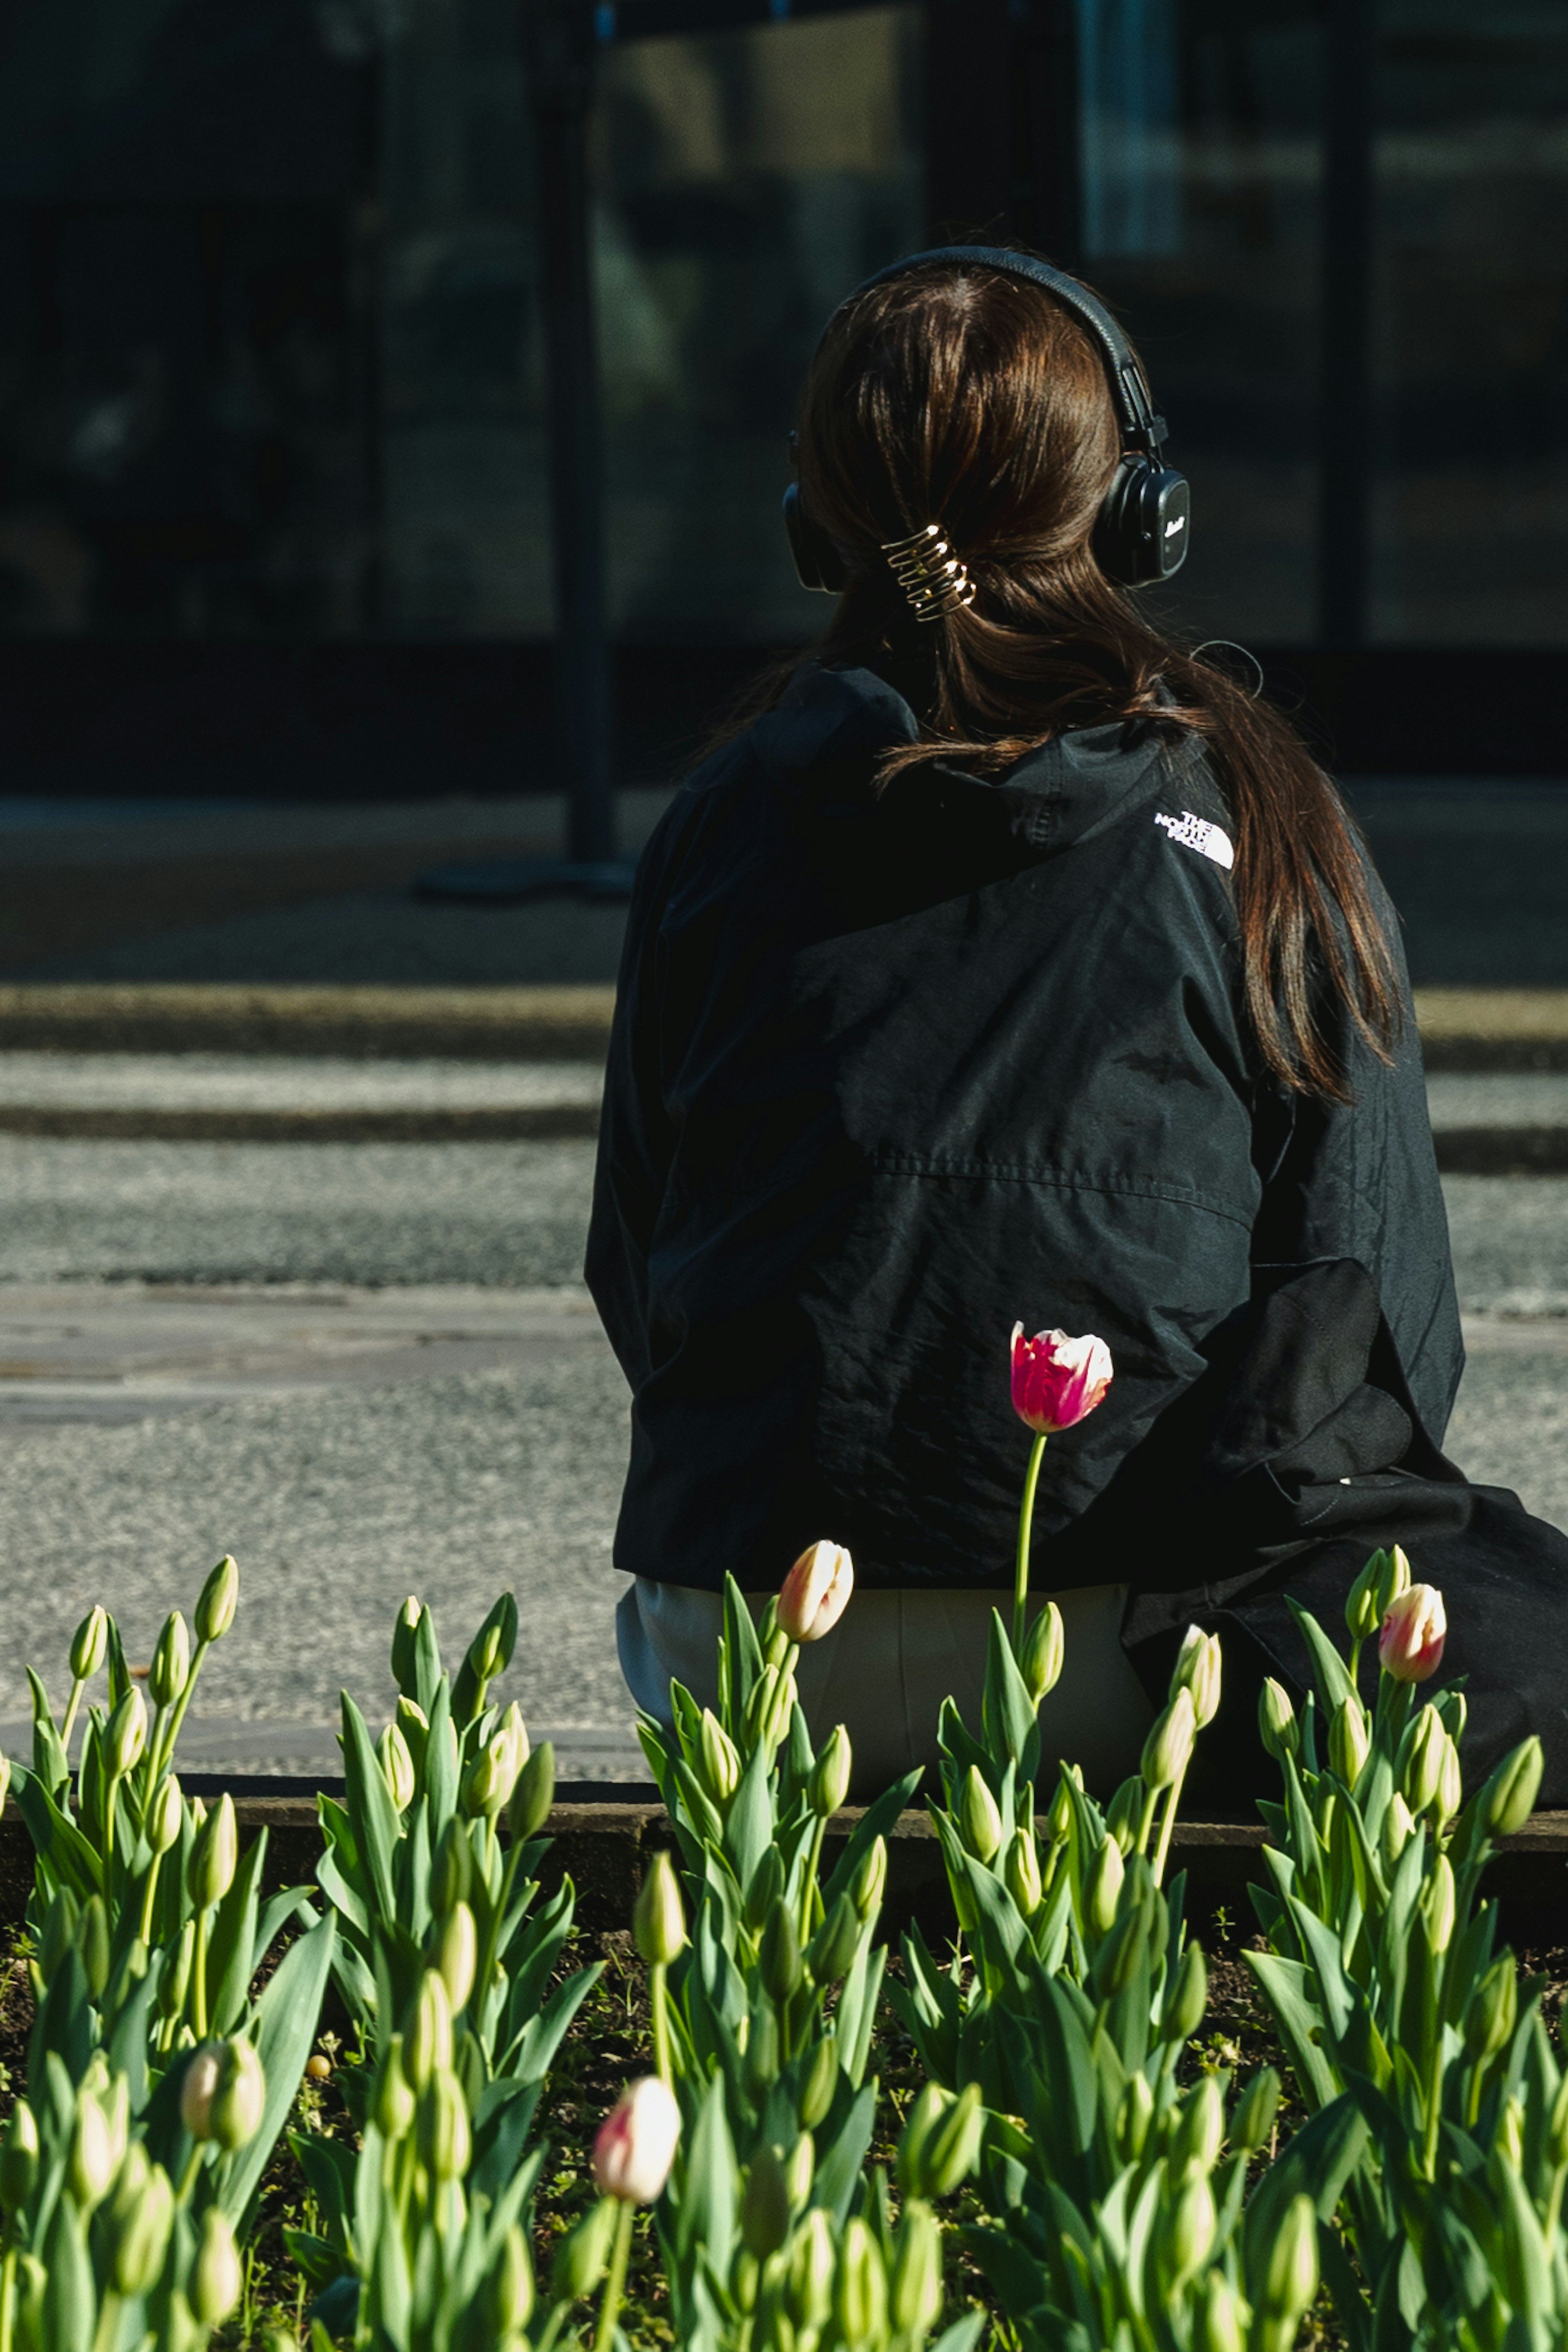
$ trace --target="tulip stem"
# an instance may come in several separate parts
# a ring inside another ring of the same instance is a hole
[[[671,2060],[666,1964],[661,1961],[651,1964],[649,1974],[653,2042],[656,2072],[666,2084],[673,2087],[673,2072]]]
[[[153,1769],[149,1775],[149,1789],[154,1787],[171,1763],[179,1735],[206,1652],[211,1644],[205,1638],[198,1636],[184,1685],[173,1708]]]
[[[13,2340],[16,2250],[14,2245],[7,2247],[0,2271],[0,2352],[12,2352]]]
[[[630,2200],[621,2200],[595,2339],[594,2352],[612,2352],[619,2311],[623,2300],[629,2260],[635,2208]]]
[[[1039,1431],[1034,1436],[1026,1477],[1020,1512],[1016,1567],[1012,1642],[1015,1657],[1021,1654],[1026,1634],[1031,1554],[1032,1523],[1040,1466],[1047,1433]]]
[[[192,1977],[192,2022],[197,2044],[205,2041],[207,2033],[206,1972],[207,1913],[204,1910],[197,1917]]]
[[[815,1930],[818,1875],[826,1823],[825,1818],[818,1816],[814,1824],[808,1865],[804,1876],[800,1929],[800,1937],[803,1946],[809,1941]]]
[[[162,1854],[155,1853],[151,1862],[144,1893],[140,1923],[140,1938],[144,1945],[151,1945],[153,1911],[159,1874]]]
[[[1171,1785],[1152,1867],[1153,1879],[1156,1888],[1162,1886],[1174,1822],[1187,1768],[1184,1763]]]
[[[63,1748],[68,1748],[68,1742],[73,1729],[85,1684],[82,1680],[73,1679],[70,1695],[62,1721],[59,1737]]]

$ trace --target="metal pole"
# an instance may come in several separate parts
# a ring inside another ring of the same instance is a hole
[[[593,80],[594,20],[589,0],[522,0],[522,19],[536,150],[537,205],[547,378],[547,418],[555,613],[555,728],[569,793],[569,859],[577,864],[598,864],[614,858],[612,672],[605,614],[603,457],[590,230],[587,128]]]
[[[1321,261],[1317,597],[1319,637],[1329,646],[1355,646],[1365,640],[1368,617],[1373,417],[1372,323],[1375,223],[1374,143],[1375,0],[1328,0],[1325,25],[1325,113],[1321,247]]]

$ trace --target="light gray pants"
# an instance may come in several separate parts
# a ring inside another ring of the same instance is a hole
[[[968,1591],[857,1591],[837,1627],[801,1651],[796,1677],[800,1700],[816,1744],[840,1721],[847,1729],[856,1760],[850,1796],[864,1802],[918,1765],[936,1766],[938,1717],[950,1694],[977,1737],[991,1610],[1010,1611],[1008,1595]],[[1106,1797],[1136,1769],[1153,1712],[1119,1640],[1127,1587],[1106,1585],[1055,1594],[1066,1634],[1064,1672],[1041,1710],[1043,1780],[1050,1787],[1058,1761],[1079,1764],[1090,1792]],[[700,1706],[715,1706],[722,1604],[720,1595],[637,1578],[616,1606],[617,1643],[622,1671],[636,1704],[668,1727],[672,1719],[668,1687],[672,1678],[685,1685]],[[754,1595],[748,1601],[759,1616],[767,1596]]]

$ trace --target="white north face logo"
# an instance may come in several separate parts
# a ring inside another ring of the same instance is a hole
[[[1220,826],[1185,812],[1179,819],[1163,813],[1155,813],[1155,824],[1166,831],[1173,842],[1194,850],[1228,870],[1234,866],[1234,853],[1231,840]]]

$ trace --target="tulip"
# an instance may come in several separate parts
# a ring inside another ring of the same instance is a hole
[[[1462,1778],[1458,1746],[1450,1736],[1445,1742],[1438,1788],[1433,1808],[1435,1820],[1440,1828],[1458,1812],[1462,1798]]]
[[[1003,1844],[1004,1822],[994,1797],[976,1766],[968,1767],[961,1794],[959,1816],[960,1826],[965,1846],[984,1864],[990,1864]]]
[[[601,2194],[628,2203],[651,2204],[660,2196],[671,2168],[681,2128],[679,2109],[672,2090],[656,2075],[634,2082],[601,2125],[594,2143],[591,2167]]]
[[[1265,1681],[1258,1701],[1258,1726],[1260,1739],[1267,1751],[1281,1763],[1287,1755],[1295,1756],[1300,1750],[1300,1728],[1291,1702],[1282,1685],[1271,1677]]]
[[[835,2288],[835,2314],[843,2342],[849,2347],[878,2346],[885,2340],[887,2323],[887,2282],[881,2252],[866,2221],[856,2216],[846,2225]]]
[[[852,1748],[846,1727],[841,1724],[837,1726],[821,1751],[810,1778],[807,1793],[811,1810],[817,1819],[826,1820],[846,1803],[852,1770]]]
[[[478,1944],[475,1915],[467,1902],[458,1902],[450,1908],[439,1936],[435,1966],[447,1988],[450,2008],[454,2015],[463,2010],[473,1990],[478,1960]]]
[[[465,1663],[482,1690],[507,1669],[515,1646],[519,1621],[512,1594],[505,1593],[499,1598],[470,1644]]]
[[[788,2294],[791,2316],[798,2331],[819,2333],[830,2314],[836,2255],[828,2216],[819,2206],[808,2210],[795,2239],[790,2259]]]
[[[403,2064],[410,2087],[417,2095],[422,2094],[435,2072],[451,2070],[454,2046],[451,2006],[444,1979],[434,1969],[426,1969],[414,2000],[404,2038]]]
[[[1371,1750],[1371,1738],[1365,1712],[1357,1697],[1348,1696],[1335,1712],[1329,1727],[1329,1764],[1346,1789],[1353,1791]]]
[[[1173,2202],[1156,2221],[1156,2256],[1167,2292],[1173,2295],[1203,2265],[1213,2244],[1218,2222],[1207,2172],[1194,2170],[1184,2181]]]
[[[240,2297],[242,2282],[240,2260],[230,2225],[219,2206],[210,2206],[203,2219],[201,2240],[193,2271],[189,2296],[192,2313],[200,2327],[210,2330],[219,2325],[233,2311]]]
[[[218,2056],[218,2071],[207,2114],[207,2136],[226,2151],[232,2152],[247,2144],[260,2127],[266,2103],[266,2083],[262,2063],[254,2043],[237,2036],[222,2047]]]
[[[1206,1964],[1201,1946],[1194,1940],[1186,1944],[1167,2000],[1163,2032],[1167,2042],[1185,2043],[1194,2033],[1206,2008],[1207,1990]]]
[[[1263,2312],[1279,2326],[1281,2341],[1290,2342],[1289,2335],[1317,2293],[1319,2274],[1316,2215],[1310,2198],[1302,2193],[1292,2200],[1277,2226],[1268,2257],[1263,2296]]]
[[[1381,1840],[1382,1853],[1386,1871],[1392,1872],[1416,1828],[1414,1818],[1401,1793],[1396,1790],[1391,1798],[1384,1821]]]
[[[1092,1335],[1072,1338],[1058,1328],[1026,1340],[1022,1321],[1015,1324],[1011,1343],[1012,1401],[1016,1412],[1037,1434],[1050,1435],[1070,1427],[1091,1412],[1102,1401],[1114,1376],[1110,1354],[1103,1340]]]
[[[785,2166],[785,2181],[792,2210],[797,2210],[804,2207],[811,2190],[815,2175],[815,2144],[809,2129],[802,2129]]]
[[[1203,2299],[1193,2340],[1194,2352],[1246,2352],[1247,2335],[1241,2298],[1218,2268],[1211,2270],[1204,2284]]]
[[[768,2004],[742,2024],[749,2029],[744,2048],[745,2083],[748,2090],[759,2105],[777,2078],[781,2068],[780,2039],[776,2010]]]
[[[174,1705],[183,1693],[189,1675],[190,1651],[189,1634],[183,1615],[177,1611],[170,1614],[160,1635],[149,1675],[149,1690],[156,1706],[163,1710]]]
[[[116,2292],[132,2297],[148,2294],[159,2277],[174,2221],[174,2200],[169,2178],[162,2167],[150,2164],[141,2142],[135,2142],[128,2149],[110,2210],[113,2238],[112,2271]]]
[[[1345,1604],[1346,1628],[1358,1644],[1377,1632],[1386,1602],[1382,1594],[1381,1582],[1387,1566],[1387,1554],[1379,1549],[1371,1555],[1352,1587]]]
[[[1510,2096],[1504,2104],[1494,2144],[1496,2155],[1510,2171],[1517,2173],[1521,2169],[1523,2158],[1523,2109],[1518,2098]]]
[[[401,1814],[413,1802],[417,1785],[414,1761],[401,1727],[395,1721],[388,1724],[377,1743],[377,1758],[395,1810]]]
[[[193,1905],[198,1913],[222,1901],[234,1882],[237,1863],[237,1828],[232,1795],[226,1791],[195,1839],[187,1869],[187,1886]]]
[[[85,1683],[100,1670],[107,1652],[108,1639],[108,1618],[102,1605],[95,1604],[79,1624],[70,1645],[69,1663],[73,1682]]]
[[[782,1895],[776,1900],[764,1925],[759,1943],[758,1968],[763,1986],[775,2005],[781,2008],[788,2001],[801,1979],[802,1958],[794,1916]]]
[[[505,1720],[474,1760],[468,1775],[464,1791],[465,1809],[472,1815],[491,1822],[508,1805],[524,1760],[518,1753],[517,1728]]]
[[[1173,2177],[1190,2162],[1207,2174],[1216,2161],[1225,2136],[1224,2104],[1218,2083],[1213,2075],[1202,2076],[1184,2105],[1170,2144],[1169,2161]]]
[[[389,2039],[374,2110],[377,2128],[388,2143],[399,2141],[412,2129],[416,2103],[403,2063],[404,2036],[395,2032]]]
[[[1029,1625],[1018,1660],[1020,1673],[1032,1703],[1037,1708],[1060,1678],[1065,1656],[1065,1633],[1060,1610],[1054,1601],[1047,1601]]]
[[[1116,2127],[1116,2146],[1124,2162],[1135,2163],[1142,2153],[1153,2116],[1153,2094],[1142,2072],[1134,2072],[1129,2078],[1118,2106]]]
[[[435,2180],[445,2181],[459,2180],[468,2169],[471,2153],[471,2135],[467,2104],[460,2083],[450,2068],[437,2067],[420,2096],[416,2116],[416,2147],[420,2161]]]
[[[1035,1839],[1031,1832],[1020,1827],[1015,1831],[1008,1843],[1004,1864],[1005,1881],[1018,1910],[1026,1919],[1032,1918],[1041,1901],[1043,1889]]]
[[[232,1625],[237,1610],[239,1584],[237,1566],[232,1557],[226,1554],[214,1568],[205,1583],[194,1613],[195,1629],[199,1642],[205,1646],[219,1640]]]
[[[520,2223],[511,2222],[505,2232],[489,2291],[489,2316],[496,2343],[510,2347],[527,2325],[534,2308],[534,2281],[527,2240]]]
[[[821,1639],[838,1622],[851,1597],[854,1577],[852,1559],[847,1549],[826,1540],[818,1540],[796,1559],[784,1580],[776,1602],[776,1624],[790,1642],[802,1645]]]
[[[220,2075],[222,2051],[219,2045],[207,2044],[197,2050],[186,2066],[182,2084],[180,2107],[182,2120],[192,2137],[202,2142],[211,2137],[211,2108]]]
[[[1440,1853],[1421,1899],[1420,1906],[1428,1946],[1435,1956],[1444,1953],[1451,1940],[1457,1915],[1457,1895],[1453,1870],[1447,1855]]]
[[[782,2158],[773,2147],[763,2145],[752,2161],[742,2194],[740,2219],[741,2238],[747,2252],[761,2263],[780,2249],[788,2236],[790,2219],[789,2188]]]
[[[800,2098],[799,2112],[800,2121],[807,2131],[814,2131],[827,2116],[837,2088],[839,2072],[837,2036],[829,2031],[818,2044]]]
[[[655,1854],[634,1906],[633,1922],[634,1939],[640,1957],[649,1966],[671,1964],[687,1943],[684,1906],[676,1872],[668,1852],[661,1849]]]
[[[705,1709],[700,1720],[697,1759],[700,1779],[708,1794],[721,1807],[728,1805],[738,1786],[742,1769],[739,1753],[711,1709]]]
[[[888,1850],[885,1839],[879,1835],[862,1859],[850,1888],[850,1899],[858,1919],[863,1924],[871,1920],[880,1910],[888,1874]]]
[[[943,2308],[943,2291],[941,2233],[934,2215],[924,2202],[916,2200],[906,2207],[899,2236],[891,2283],[889,2315],[894,2331],[912,2343],[922,2345]]]
[[[34,2113],[25,2097],[16,2100],[4,2142],[0,2144],[0,2204],[8,2218],[15,2216],[27,2201],[36,2184],[39,2160],[39,2139]]]
[[[1107,1837],[1100,1847],[1089,1876],[1086,1908],[1089,1924],[1098,1933],[1106,1934],[1115,1920],[1125,1874],[1121,1851],[1114,1839]]]
[[[555,1759],[552,1742],[546,1741],[531,1752],[516,1779],[508,1810],[509,1827],[514,1843],[522,1843],[537,1835],[544,1824],[554,1803]]]
[[[416,1596],[409,1595],[399,1611],[395,1624],[391,1648],[392,1672],[401,1692],[408,1693],[416,1684],[416,1639],[424,1612],[423,1605]]]
[[[1533,1735],[1519,1745],[1497,1768],[1481,1792],[1480,1811],[1484,1834],[1497,1840],[1516,1834],[1523,1828],[1534,1807],[1543,1771],[1543,1750],[1539,1738]]]
[[[1413,1814],[1419,1815],[1430,1809],[1438,1794],[1442,1775],[1445,1748],[1448,1746],[1447,1735],[1434,1707],[1420,1707],[1402,1743],[1399,1774],[1401,1790]]]
[[[1437,1670],[1443,1655],[1447,1629],[1442,1594],[1426,1584],[1412,1584],[1392,1601],[1384,1618],[1379,1638],[1379,1659],[1384,1671],[1398,1681],[1414,1685],[1426,1680]]]
[[[1188,1626],[1173,1675],[1169,1696],[1173,1698],[1179,1687],[1191,1691],[1196,1728],[1204,1728],[1217,1713],[1221,1694],[1222,1659],[1218,1635],[1205,1634],[1195,1625]]]
[[[105,1733],[105,1757],[110,1774],[118,1780],[130,1772],[146,1749],[147,1720],[144,1702],[139,1686],[133,1684],[124,1694],[110,1717]]]
[[[1119,1785],[1106,1811],[1105,1822],[1108,1832],[1115,1841],[1125,1858],[1138,1843],[1147,1793],[1141,1776],[1135,1774]]]
[[[591,2294],[604,2274],[616,2231],[617,2209],[615,2200],[604,2196],[560,2243],[552,2268],[552,2287],[557,2301],[573,2302]]]
[[[1477,1986],[1467,2007],[1462,2025],[1466,2050],[1474,2063],[1480,2064],[1497,2054],[1513,2036],[1517,2011],[1517,1968],[1512,1957],[1507,1954],[1491,1966]]]
[[[839,1982],[849,1971],[860,1946],[862,1927],[850,1893],[840,1894],[813,1941],[808,1956],[811,1976],[819,1987]]]
[[[120,2163],[121,2151],[115,2147],[115,2136],[110,2116],[90,2090],[79,2090],[69,2157],[68,2181],[73,2200],[84,2213],[90,2211],[106,2195]]]
[[[1154,1793],[1173,1785],[1184,1773],[1192,1753],[1195,1732],[1196,1717],[1192,1691],[1185,1686],[1180,1687],[1155,1722],[1145,1741],[1140,1769],[1147,1790]]]
[[[184,1823],[184,1806],[182,1791],[177,1778],[170,1774],[161,1781],[149,1810],[147,1823],[147,1835],[154,1855],[160,1856],[171,1850],[179,1840]]]
[[[458,1902],[468,1898],[472,1871],[472,1859],[467,1829],[462,1822],[454,1817],[448,1820],[439,1837],[432,1862],[429,1886],[429,1900],[433,1915],[442,1916]]]
[[[1280,2102],[1281,2087],[1279,2075],[1272,2066],[1265,2066],[1253,2076],[1234,2112],[1231,2124],[1230,2137],[1234,2150],[1248,2153],[1262,2147],[1273,2133]]]

